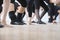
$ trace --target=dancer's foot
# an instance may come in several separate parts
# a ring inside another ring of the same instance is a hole
[[[36,23],[41,24],[46,24],[46,23],[42,21],[39,21]]]
[[[37,23],[34,21],[32,21],[32,23]]]

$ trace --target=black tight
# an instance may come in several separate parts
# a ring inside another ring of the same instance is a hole
[[[0,14],[2,12],[2,8],[3,0],[0,0]]]
[[[26,0],[16,0],[24,7],[28,6],[27,5],[27,4]]]

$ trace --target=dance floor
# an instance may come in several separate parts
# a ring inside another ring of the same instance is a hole
[[[48,21],[48,17],[47,19],[48,15],[46,14],[42,20],[48,24],[43,25],[45,24],[37,24],[35,23],[31,25],[10,25],[9,22],[10,24],[10,20],[7,15],[7,24],[8,24],[13,27],[8,27],[0,28],[0,40],[60,40],[60,23],[57,24],[47,23]],[[23,20],[28,20],[26,18],[27,18],[26,16],[25,19]],[[59,18],[57,18],[57,21],[59,21]]]
[[[49,24],[49,23],[45,25],[43,24],[39,24],[27,25],[12,25],[12,27],[8,27],[0,28],[0,40],[60,40],[60,23],[56,24]]]

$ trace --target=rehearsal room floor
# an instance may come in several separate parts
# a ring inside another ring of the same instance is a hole
[[[0,28],[0,40],[60,40],[60,23],[56,24],[49,23],[47,22],[48,18],[47,17],[47,13],[42,20],[47,23],[46,25],[42,24],[37,24],[35,23],[31,25],[10,25],[13,27],[8,27]],[[7,21],[9,25],[11,24],[9,24],[10,20],[7,16]],[[58,17],[57,20],[58,21],[59,21]],[[26,20],[25,18],[24,20]]]

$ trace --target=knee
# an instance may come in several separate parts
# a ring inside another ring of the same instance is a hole
[[[13,2],[12,4],[11,2],[9,6],[9,11],[15,11],[14,6]]]
[[[17,12],[22,13],[24,13],[25,9],[25,7],[19,6]]]

